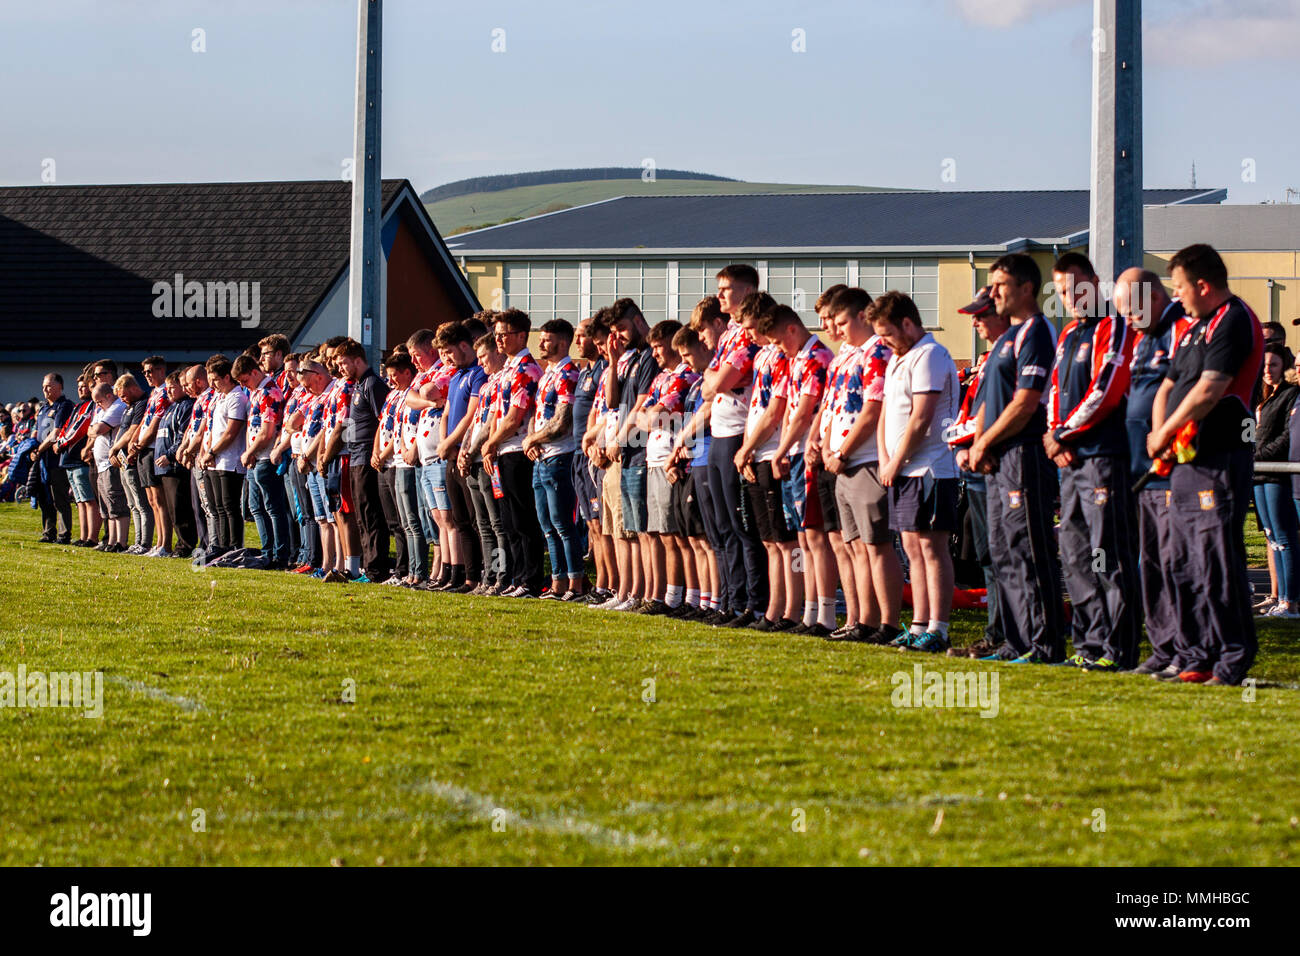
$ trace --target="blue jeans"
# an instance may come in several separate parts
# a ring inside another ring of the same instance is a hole
[[[395,468],[394,492],[399,516],[406,539],[410,574],[418,578],[427,577],[428,571],[426,564],[428,546],[420,513],[425,511],[419,492],[417,468]]]
[[[420,518],[423,531],[428,543],[439,544],[438,528],[432,517],[432,510],[436,510],[437,504],[434,487],[436,475],[434,466],[431,464],[416,466],[417,478],[418,502],[420,506]]]
[[[1293,601],[1300,597],[1297,587],[1295,559],[1297,540],[1300,536],[1300,524],[1291,495],[1289,478],[1285,483],[1261,483],[1254,486],[1255,505],[1268,542],[1274,553],[1274,560],[1280,601]]]
[[[273,563],[287,563],[289,556],[289,508],[282,477],[276,473],[276,466],[269,458],[257,462],[248,472],[248,505],[261,540],[263,552],[267,554]]]
[[[576,526],[576,498],[572,478],[572,465],[573,453],[565,453],[536,461],[533,468],[532,481],[534,500],[540,526],[546,541],[552,568],[552,577],[557,579],[581,577],[583,571],[583,558]]]

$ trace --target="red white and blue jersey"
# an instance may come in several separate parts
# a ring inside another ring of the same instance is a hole
[[[714,437],[729,437],[741,434],[745,428],[752,385],[753,360],[759,350],[748,330],[733,320],[724,331],[718,341],[716,350],[707,370],[716,371],[726,366],[740,371],[739,384],[727,392],[720,392],[714,397],[710,423],[711,432]]]
[[[401,418],[400,414],[405,396],[405,390],[394,387],[389,390],[380,412],[378,424],[379,441],[378,446],[381,452],[392,447],[392,459],[384,459],[390,464],[400,457],[400,447],[396,446],[400,438]]]
[[[537,385],[534,411],[531,431],[538,431],[557,415],[561,405],[573,405],[580,369],[567,354],[563,359],[550,364],[540,378]],[[573,421],[554,441],[541,443],[541,458],[548,458],[575,451],[576,445]]]
[[[645,409],[660,408],[649,434],[646,460],[649,467],[663,466],[667,461],[675,438],[684,419],[686,398],[692,387],[701,378],[685,362],[681,362],[674,368],[661,370],[653,381],[644,405]]]
[[[1059,337],[1048,396],[1048,424],[1059,442],[1070,444],[1077,457],[1124,456],[1128,451],[1125,427],[1125,402],[1130,379],[1130,363],[1136,338],[1122,319],[1107,315],[1073,320],[1065,325]]]
[[[861,346],[841,352],[842,361],[831,381],[829,398],[832,420],[828,441],[828,451],[839,452],[858,417],[865,410],[867,402],[882,402],[884,397],[884,377],[892,352],[880,336],[873,336]],[[872,429],[858,444],[845,461],[850,466],[878,461],[876,431]]]
[[[751,394],[746,421],[746,434],[752,435],[773,400],[784,397],[788,372],[788,360],[783,351],[775,343],[761,347],[752,362]],[[781,419],[777,420],[762,443],[755,447],[753,453],[755,461],[761,462],[771,460],[780,441]]]
[[[284,417],[285,402],[282,393],[271,376],[266,376],[256,389],[251,392],[248,419],[246,427],[247,440],[249,447],[266,429],[271,435],[273,439],[258,452],[259,460],[269,459],[274,442]]]
[[[349,418],[354,384],[345,378],[339,378],[334,380],[328,392],[328,409],[326,425],[328,432],[332,432]]]
[[[146,407],[145,414],[141,423],[141,428],[148,428],[154,419],[162,416],[171,404],[165,384],[154,387],[151,391]]]
[[[325,428],[328,410],[331,399],[331,387],[327,387],[321,394],[312,396],[304,409],[305,425],[304,430],[305,436],[308,441],[314,438]]]
[[[512,409],[522,409],[525,413],[523,421],[515,433],[502,442],[498,450],[498,454],[522,450],[522,443],[528,429],[528,418],[535,405],[539,380],[542,376],[542,369],[526,348],[518,354],[508,359],[502,369],[495,403],[498,419],[504,419]]]
[[[782,427],[788,428],[793,426],[799,404],[806,397],[812,398],[816,408],[826,390],[830,367],[836,356],[816,335],[811,335],[794,357],[789,358],[789,371],[783,392],[787,402]],[[801,433],[789,447],[788,454],[793,457],[803,452],[804,437]]]
[[[280,390],[282,395],[289,395],[294,389],[291,383],[289,370],[283,366],[273,377],[275,384]]]

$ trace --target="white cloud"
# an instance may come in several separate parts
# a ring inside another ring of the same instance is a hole
[[[1147,22],[1144,27],[1144,51],[1149,62],[1165,66],[1203,66],[1209,68],[1230,60],[1276,58],[1294,58],[1300,46],[1300,0],[1255,0],[1251,2],[1201,2],[1174,17]]]
[[[986,27],[1005,28],[1021,24],[1038,15],[1073,6],[1079,6],[1087,0],[950,0],[959,16],[970,23]]]

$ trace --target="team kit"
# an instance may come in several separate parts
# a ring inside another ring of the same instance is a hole
[[[963,310],[988,348],[962,373],[907,295],[837,285],[821,292],[815,310],[835,349],[763,290],[754,267],[727,265],[685,325],[669,319],[650,326],[633,299],[620,299],[577,324],[554,318],[536,330],[523,310],[487,311],[414,334],[373,369],[361,344],[343,336],[295,353],[286,337],[272,334],[233,360],[223,355],[170,373],[161,355],[142,362],[149,391],[107,359],[86,366],[73,403],[48,376],[39,457],[55,503],[41,540],[232,567],[279,570],[339,584],[379,584],[448,593],[585,603],[594,612],[631,613],[996,661],[1133,672],[1180,683],[1241,684],[1257,652],[1244,543],[1253,461],[1250,405],[1265,351],[1259,319],[1229,288],[1225,263],[1211,246],[1191,245],[1171,258],[1168,279],[1134,268],[1116,278],[1109,303],[1087,257],[1068,252],[1054,263],[1052,279],[1069,314],[1059,334],[1040,309],[1041,269],[1027,254],[1006,254],[989,268],[989,285]],[[948,635],[955,590],[952,540],[966,523],[987,584],[987,627],[973,646],[953,647]],[[244,548],[245,517],[256,523],[261,549]],[[76,503],[80,538],[70,541],[71,503]]]

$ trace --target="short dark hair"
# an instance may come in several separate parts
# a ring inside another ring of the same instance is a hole
[[[349,338],[336,350],[336,357],[363,358],[366,356],[366,349],[362,344]]]
[[[142,368],[147,369],[153,367],[167,365],[166,359],[162,356],[158,355],[153,355],[142,360],[141,364]]]
[[[273,352],[278,351],[288,356],[292,346],[288,338],[282,334],[275,333],[263,337],[258,343],[259,348],[268,348]]]
[[[746,296],[740,304],[735,314],[735,318],[739,321],[744,317],[752,316],[756,318],[764,312],[776,306],[777,302],[770,294],[764,291],[756,291]]]
[[[771,337],[777,330],[793,324],[802,326],[802,321],[796,311],[792,308],[782,304],[769,309],[760,314],[755,324],[755,331],[762,335]]]
[[[644,319],[643,314],[633,299],[625,297],[617,300],[609,308],[609,321],[611,328],[617,323],[626,319],[634,320],[638,317]]]
[[[438,348],[450,348],[462,344],[472,344],[476,338],[463,322],[454,321],[440,325],[435,336],[435,343]]]
[[[838,293],[849,288],[845,283],[839,283],[832,286],[823,291],[816,301],[813,309],[818,312],[831,305],[834,298]]]
[[[1053,272],[1065,273],[1072,268],[1079,270],[1086,278],[1096,278],[1097,274],[1093,265],[1088,257],[1082,253],[1075,251],[1069,251],[1058,257],[1053,266]]]
[[[490,333],[486,333],[474,341],[474,347],[476,351],[481,350],[486,350],[490,352],[497,352],[496,342],[494,336]]]
[[[1270,321],[1262,324],[1262,329],[1281,335],[1284,340],[1286,336],[1286,330],[1282,323],[1275,321]]]
[[[403,352],[395,352],[383,361],[383,368],[414,373],[415,367],[409,355]]]
[[[701,341],[698,331],[692,326],[686,325],[679,328],[674,334],[672,340],[672,347],[679,352],[689,349],[693,349],[700,345]]]
[[[114,360],[105,358],[92,363],[95,368],[103,368],[109,372],[115,381],[118,376],[118,368],[117,364]]]
[[[494,324],[505,323],[512,332],[530,332],[532,323],[528,313],[516,308],[510,308],[494,314]]]
[[[566,320],[561,318],[557,318],[548,321],[542,325],[539,332],[558,337],[567,341],[572,342],[574,335],[574,328],[572,324]]]
[[[745,264],[728,264],[716,274],[715,279],[727,278],[731,281],[747,284],[757,288],[759,284],[759,275],[755,267]]]
[[[232,366],[231,360],[223,354],[215,354],[204,362],[204,366],[210,377],[219,378],[231,376]]]
[[[165,382],[170,384],[177,385],[181,384],[181,370],[176,370],[169,373],[165,378]]]
[[[911,319],[919,329],[923,325],[918,308],[910,296],[896,290],[890,290],[876,298],[868,310],[868,320],[873,321],[884,321],[901,328],[903,319]]]
[[[866,310],[872,304],[872,298],[865,290],[859,287],[846,287],[835,295],[830,304],[830,314],[834,316],[846,311],[857,314]]]
[[[57,382],[61,386],[63,386],[64,382],[63,378],[59,372],[50,372],[44,377],[52,379]]]
[[[1218,290],[1228,286],[1228,275],[1226,266],[1218,252],[1208,244],[1198,243],[1182,248],[1169,261],[1169,273],[1172,277],[1174,268],[1181,268],[1188,279],[1193,282],[1204,281]]]
[[[432,330],[425,328],[416,331],[409,336],[406,343],[409,351],[413,351],[418,348],[423,349],[433,349],[435,341],[435,334]]]
[[[245,354],[241,354],[234,361],[232,365],[231,373],[236,379],[251,373],[261,371],[260,367],[254,359]]]
[[[1019,286],[1030,282],[1037,296],[1042,284],[1041,269],[1032,257],[1024,253],[1010,253],[1000,257],[989,268],[989,275],[996,271],[1005,271]]]
[[[471,337],[471,341],[475,340],[488,331],[488,325],[478,316],[484,313],[477,313],[461,323],[468,331]]]
[[[336,349],[350,338],[345,335],[338,335],[329,338],[325,341],[324,345],[332,349]]]
[[[681,323],[675,320],[662,320],[654,326],[650,331],[647,338],[650,343],[655,344],[666,342],[671,346],[676,333],[682,329]]]

